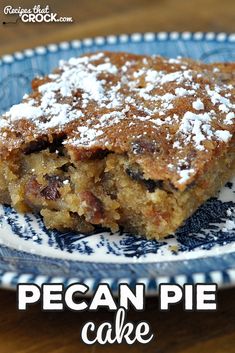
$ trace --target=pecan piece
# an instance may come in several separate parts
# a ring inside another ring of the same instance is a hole
[[[41,183],[40,185],[34,176],[30,178],[30,180],[26,183],[25,188],[25,202],[31,209],[35,210],[39,210],[41,207],[42,201],[40,192],[41,188]]]
[[[62,181],[60,180],[59,176],[54,175],[52,176],[46,175],[46,179],[48,180],[49,184],[44,188],[40,191],[41,196],[48,200],[55,200],[59,198],[60,198],[60,194],[58,190],[58,188],[62,185]]]
[[[102,223],[104,216],[104,210],[103,205],[100,199],[97,198],[92,192],[88,191],[84,191],[80,193],[81,200],[84,202],[85,208],[85,216],[86,220],[94,224],[98,224]]]
[[[163,181],[161,180],[159,180],[145,179],[142,172],[135,168],[134,169],[130,168],[127,168],[126,171],[127,175],[132,179],[139,182],[143,183],[149,192],[151,193],[155,191],[155,189],[160,188],[158,189],[163,189]]]

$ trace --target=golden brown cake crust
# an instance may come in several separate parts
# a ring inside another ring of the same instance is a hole
[[[235,137],[235,63],[207,65],[187,59],[169,59],[158,57],[143,56],[125,53],[103,52],[101,53],[87,54],[79,58],[73,58],[66,62],[61,62],[59,68],[52,74],[44,78],[37,78],[32,82],[33,91],[29,96],[25,96],[22,103],[14,106],[0,119],[0,152],[2,160],[22,152],[29,153],[56,141],[62,141],[67,152],[74,160],[84,160],[96,157],[103,151],[126,154],[133,165],[139,164],[145,179],[169,181],[176,189],[183,190],[203,174],[214,159],[225,154],[228,149],[234,151]]]

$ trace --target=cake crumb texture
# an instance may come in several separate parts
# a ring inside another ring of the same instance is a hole
[[[117,231],[120,226],[129,231],[157,238],[162,237],[176,230],[205,200],[214,195],[225,182],[235,173],[235,63],[224,63],[206,64],[183,58],[168,59],[157,56],[146,56],[125,53],[99,52],[61,62],[56,70],[47,76],[35,78],[32,83],[32,93],[25,95],[21,103],[14,105],[0,118],[0,148],[1,174],[0,201],[11,204],[21,212],[33,210],[41,213],[48,228],[73,229],[84,232],[92,232],[97,224]]]

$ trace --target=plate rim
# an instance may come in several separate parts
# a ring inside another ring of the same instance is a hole
[[[215,32],[211,31],[207,32],[199,31],[194,32],[192,31],[169,31],[171,32],[163,31],[158,32],[129,32],[125,33],[104,35],[102,36],[87,37],[80,39],[76,39],[65,41],[57,41],[44,45],[34,46],[34,47],[12,52],[11,54],[5,54],[0,56],[0,66],[6,64],[10,65],[16,61],[20,61],[28,57],[45,55],[49,52],[53,53],[68,50],[70,47],[74,49],[83,48],[88,48],[94,45],[101,46],[105,44],[114,45],[118,43],[126,43],[130,42],[132,43],[149,42],[157,40],[162,42],[171,40],[172,41],[182,40],[183,41],[187,41],[191,40],[196,42],[203,41],[225,43],[223,42],[235,43],[235,32]]]
[[[212,282],[217,283],[218,287],[223,288],[229,286],[235,285],[235,264],[232,268],[228,268],[224,270],[215,270],[203,272],[193,272],[190,276],[186,274],[180,274],[172,276],[165,276],[141,277],[135,274],[134,278],[104,278],[88,277],[82,280],[76,277],[59,277],[43,275],[34,275],[30,273],[6,271],[0,271],[0,287],[8,289],[15,289],[19,283],[35,283],[40,286],[43,283],[63,283],[65,286],[74,283],[81,282],[88,285],[90,289],[89,293],[92,294],[99,283],[108,283],[114,292],[117,290],[119,283],[129,283],[131,287],[138,283],[144,283],[146,288],[146,295],[157,294],[160,283],[166,283],[179,284],[189,283],[193,284],[198,283],[207,283]],[[12,54],[0,55],[0,67],[7,65],[11,65],[15,62],[36,56],[45,56],[49,53],[63,52],[71,48],[72,49],[88,48],[94,45],[98,47],[106,44],[115,46],[118,43],[135,43],[161,41],[192,41],[196,42],[203,41],[223,43],[235,43],[235,32],[228,33],[224,32],[203,32],[199,31],[195,32],[187,31],[182,32],[176,31],[167,32],[167,31],[160,32],[135,32],[116,34],[112,34],[101,36],[87,37],[80,39],[76,39],[65,41],[61,41],[13,52]]]

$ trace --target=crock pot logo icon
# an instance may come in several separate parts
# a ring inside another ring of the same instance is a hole
[[[25,23],[39,23],[43,22],[48,23],[53,22],[70,23],[74,22],[72,17],[64,17],[60,16],[59,17],[57,13],[51,11],[49,5],[45,6],[46,7],[41,7],[41,5],[36,5],[31,8],[21,8],[23,7],[14,8],[10,5],[4,7],[3,11],[5,15],[15,15],[18,17],[12,21],[4,21],[3,24],[16,24],[19,20]]]

